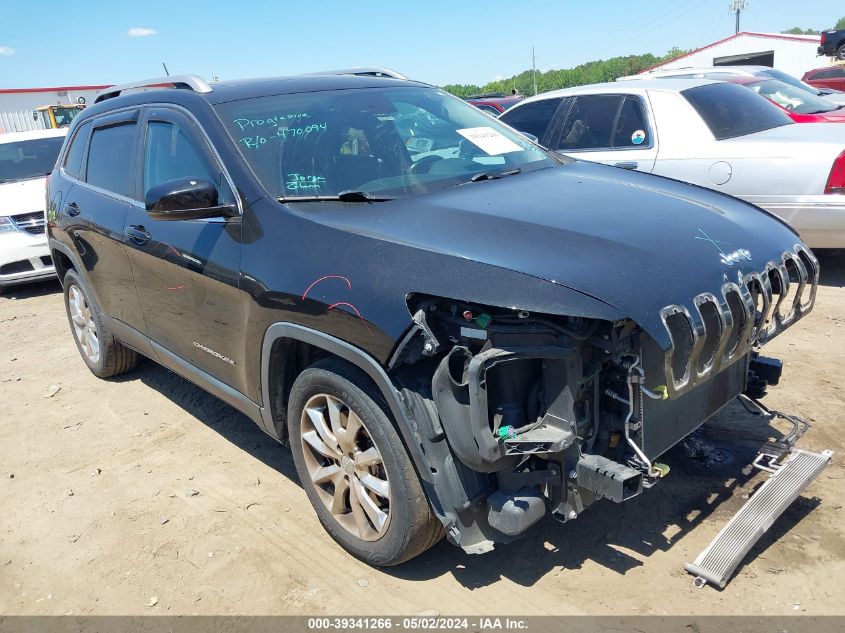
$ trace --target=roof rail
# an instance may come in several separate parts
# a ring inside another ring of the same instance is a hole
[[[408,80],[408,77],[392,69],[380,67],[358,67],[356,68],[308,73],[304,76],[331,75],[352,75],[361,76],[384,77],[403,80]]]
[[[187,89],[200,94],[209,93],[213,91],[212,87],[203,79],[196,75],[175,75],[149,79],[117,85],[107,88],[99,93],[95,99],[95,103],[119,96],[123,91],[142,88],[161,88],[170,87],[180,89]]]

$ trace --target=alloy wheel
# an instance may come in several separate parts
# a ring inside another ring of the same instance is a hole
[[[321,393],[310,398],[304,407],[300,422],[301,439],[306,469],[320,499],[338,523],[353,536],[366,541],[376,541],[386,533],[390,520],[390,488],[382,456],[361,418],[345,403],[332,395]]]
[[[100,343],[97,328],[94,322],[92,310],[78,285],[74,284],[69,287],[68,301],[71,320],[75,336],[85,357],[92,363],[98,363],[100,356]]]

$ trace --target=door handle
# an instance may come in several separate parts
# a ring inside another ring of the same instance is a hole
[[[634,161],[628,162],[618,162],[614,163],[615,167],[632,170],[636,170],[638,166],[638,163]]]
[[[64,209],[64,213],[69,216],[74,217],[78,216],[81,212],[77,204],[72,202],[66,205]]]
[[[128,238],[133,244],[140,245],[146,244],[152,237],[145,229],[142,225],[131,225],[126,228],[125,233]]]

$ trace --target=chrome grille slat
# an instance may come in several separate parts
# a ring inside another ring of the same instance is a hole
[[[789,310],[786,315],[782,317],[776,311],[776,317],[779,321],[779,325],[784,328],[792,324],[798,318],[798,304],[800,301],[800,297],[805,285],[806,271],[802,274],[803,264],[799,264],[797,258],[793,257],[788,253],[784,253],[782,258],[784,275],[787,281],[787,285],[784,294],[784,299],[786,299],[793,284],[794,283],[790,277],[789,270],[789,265],[792,264],[797,272],[798,276],[798,288],[795,292],[795,296],[792,300],[791,305],[787,306]]]
[[[31,234],[39,235],[45,233],[45,221],[43,212],[34,212],[30,213],[20,214],[11,216],[11,218],[18,228]]]
[[[774,307],[773,296],[773,292],[770,275],[774,268],[773,264],[768,264],[760,276],[764,293],[767,301],[765,310],[761,322],[760,326],[755,338],[755,343],[763,343],[767,340]]]
[[[747,355],[752,348],[763,344],[808,313],[814,304],[819,276],[818,262],[812,253],[802,245],[795,245],[793,252],[783,252],[780,260],[767,263],[762,272],[754,272],[738,277],[738,283],[728,282],[721,287],[721,298],[706,292],[693,297],[694,314],[685,305],[675,304],[663,308],[660,313],[671,342],[664,361],[667,383],[671,395],[676,395],[687,391]],[[685,317],[693,338],[692,346],[681,349],[667,321],[669,317],[681,314]],[[699,357],[712,337],[719,339],[712,359],[699,371]],[[790,312],[781,319],[780,310],[794,283],[799,286],[789,306]],[[714,327],[714,318],[710,317],[710,327],[702,309],[705,304],[712,304],[719,318],[719,328]],[[677,362],[685,363],[685,370],[682,377],[676,379],[674,368]],[[762,303],[758,319],[758,303],[751,291],[753,285]],[[789,266],[798,277],[797,282],[790,282]],[[808,284],[810,296],[805,303],[801,301]],[[675,354],[689,352],[689,358],[676,359]],[[780,290],[778,298],[774,298],[776,284]],[[732,349],[727,348],[736,335],[736,339]],[[738,327],[743,329],[737,334],[734,329]]]
[[[770,290],[768,292],[764,284],[763,276],[758,273],[752,273],[747,275],[744,281],[747,288],[751,289],[753,282],[759,290],[759,294],[763,304],[760,311],[760,315],[758,320],[757,313],[757,304],[752,293],[751,295],[753,307],[752,308],[754,320],[754,327],[750,337],[752,345],[758,340],[760,332],[765,322],[765,318],[771,301]]]
[[[796,256],[791,256],[791,258],[798,270],[800,282],[793,304],[792,311],[792,318],[797,319],[800,314],[801,297],[808,281],[808,273],[800,257]]]
[[[810,286],[810,295],[808,300],[805,304],[801,304],[800,308],[802,315],[807,313],[812,307],[814,303],[817,287],[817,283],[819,276],[818,262],[813,256],[802,249],[797,249],[797,254],[804,264],[808,274]]]
[[[717,343],[710,358],[701,370],[698,369],[698,357],[695,363],[691,363],[691,367],[695,368],[698,379],[710,373],[717,362],[718,355],[721,351],[718,343],[724,336],[727,326],[723,312],[716,296],[709,293],[702,293],[694,298],[694,302],[703,326],[703,337],[705,341],[715,336]],[[718,320],[718,331],[715,333],[707,331],[706,319],[702,308],[706,305],[712,305]]]

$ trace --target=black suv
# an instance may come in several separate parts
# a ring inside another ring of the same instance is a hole
[[[713,191],[650,175],[559,157],[437,87],[398,78],[329,74],[209,84],[188,75],[112,88],[75,119],[48,185],[48,240],[63,287],[71,329],[85,364],[103,379],[131,370],[143,355],[179,373],[252,418],[267,434],[290,446],[306,492],[326,530],[349,552],[375,565],[398,564],[426,550],[444,535],[468,552],[485,552],[520,535],[547,514],[568,522],[597,499],[628,500],[667,474],[656,459],[743,391],[759,394],[780,375],[777,363],[758,358],[754,349],[811,310],[818,276],[817,260],[788,225],[750,205]]]

